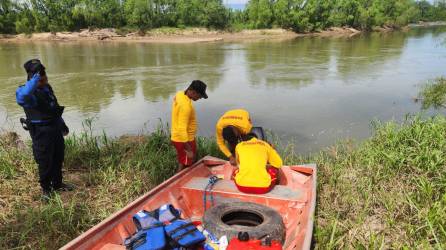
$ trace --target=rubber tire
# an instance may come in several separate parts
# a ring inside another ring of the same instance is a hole
[[[279,241],[283,244],[285,239],[285,227],[281,215],[273,209],[259,204],[248,202],[235,202],[231,203],[222,203],[206,211],[203,219],[204,227],[210,232],[219,238],[226,235],[229,241],[233,238],[237,238],[239,232],[247,232],[251,239],[257,239],[262,236],[269,235],[271,239]],[[226,224],[222,221],[222,216],[234,211],[252,212],[262,217],[263,221],[260,225],[252,227],[248,226],[234,225],[231,226]]]

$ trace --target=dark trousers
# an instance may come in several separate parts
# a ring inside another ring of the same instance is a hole
[[[30,129],[30,133],[32,140],[32,146],[34,158],[38,165],[39,173],[39,181],[42,189],[48,191],[52,188],[57,188],[61,186],[62,182],[62,167],[64,159],[64,151],[65,147],[61,127],[58,123],[45,125],[33,125]]]

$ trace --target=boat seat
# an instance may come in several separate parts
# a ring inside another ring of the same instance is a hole
[[[212,190],[213,194],[236,194],[239,196],[257,196],[272,199],[285,200],[289,200],[301,202],[305,202],[307,199],[306,194],[301,190],[294,190],[287,186],[280,185],[276,185],[271,191],[265,194],[251,194],[240,192],[237,188],[235,184],[232,180],[219,180],[214,186]],[[182,189],[191,190],[197,190],[203,192],[209,182],[209,178],[203,177],[194,177],[182,187]]]

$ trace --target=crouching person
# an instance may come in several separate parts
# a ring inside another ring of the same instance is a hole
[[[235,147],[236,158],[239,168],[234,171],[233,175],[236,186],[241,192],[259,194],[267,193],[272,189],[277,182],[278,170],[282,165],[282,159],[273,147],[266,142],[256,138],[255,134],[250,133]]]

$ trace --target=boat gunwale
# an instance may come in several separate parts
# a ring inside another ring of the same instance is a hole
[[[210,156],[205,156],[190,167],[184,169],[158,185],[123,208],[114,213],[103,220],[98,224],[94,226],[63,246],[60,250],[78,249],[91,239],[105,235],[108,231],[100,234],[98,233],[107,228],[113,229],[116,225],[120,223],[121,219],[128,215],[129,211],[133,209],[138,206],[143,206],[144,201],[164,188],[185,175],[191,170],[203,164],[207,161],[217,160],[223,163],[224,161],[220,159]]]
[[[313,184],[311,190],[312,194],[311,201],[311,206],[308,212],[308,217],[309,215],[307,228],[302,247],[302,249],[310,249],[312,240],[314,224],[315,213],[317,194],[316,195],[317,187],[317,165],[315,164],[308,164],[302,166],[307,166],[313,169],[312,178],[313,176]]]

